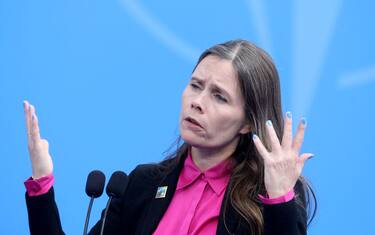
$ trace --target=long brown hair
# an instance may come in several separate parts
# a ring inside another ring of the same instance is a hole
[[[245,40],[233,40],[212,47],[203,52],[198,61],[193,71],[200,62],[206,57],[210,55],[216,56],[222,59],[231,61],[236,72],[244,102],[245,115],[248,122],[251,126],[251,132],[247,134],[241,135],[240,140],[232,156],[236,163],[233,169],[229,185],[229,195],[224,202],[224,211],[227,207],[229,202],[237,212],[247,223],[253,235],[263,234],[264,227],[261,204],[257,195],[266,193],[264,182],[264,166],[263,159],[257,151],[252,140],[252,135],[257,134],[262,141],[266,148],[270,150],[270,143],[268,140],[265,124],[267,120],[271,120],[279,140],[281,141],[283,133],[283,114],[281,104],[281,99],[279,75],[271,58],[264,50]],[[315,195],[307,181],[301,176],[297,183],[302,186],[303,193],[296,196],[297,204],[305,209],[313,207],[313,213],[310,213],[310,223],[315,214],[316,208],[316,200]],[[178,147],[176,152],[167,158],[173,157],[180,158],[186,154],[189,146],[186,142],[181,145],[177,144]],[[311,198],[313,198],[314,203],[311,203]]]

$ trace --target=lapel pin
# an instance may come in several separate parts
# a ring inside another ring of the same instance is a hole
[[[165,198],[167,191],[168,186],[160,186],[162,187],[158,187],[157,190],[155,198]]]

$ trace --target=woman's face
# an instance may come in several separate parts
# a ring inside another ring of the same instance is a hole
[[[215,56],[209,55],[200,62],[193,73],[190,81],[183,93],[182,98],[182,108],[179,123],[181,137],[186,142],[197,148],[222,148],[231,145],[237,145],[238,139],[240,134],[244,134],[250,131],[249,125],[245,125],[244,103],[234,69],[230,61],[222,59]]]

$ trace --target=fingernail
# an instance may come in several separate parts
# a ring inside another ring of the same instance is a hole
[[[288,112],[286,112],[287,117],[290,119],[292,118],[292,114],[289,110]]]
[[[253,134],[253,140],[256,140],[258,138],[256,134]]]
[[[304,116],[301,120],[301,122],[305,127],[307,125],[307,121],[305,117]]]
[[[266,124],[269,126],[272,126],[272,124],[271,120],[267,120]]]

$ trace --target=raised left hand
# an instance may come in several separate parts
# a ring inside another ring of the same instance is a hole
[[[295,138],[293,140],[292,125],[292,117],[290,112],[287,112],[285,117],[284,130],[281,145],[270,120],[266,121],[266,126],[270,143],[271,143],[271,153],[267,150],[258,136],[254,135],[253,138],[256,148],[264,160],[264,176],[265,186],[269,197],[274,198],[282,196],[292,190],[301,174],[303,168],[306,160],[312,157],[313,153],[305,153],[300,155],[300,150],[303,142],[305,129],[307,124],[305,119],[302,118],[298,126]]]

